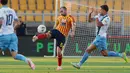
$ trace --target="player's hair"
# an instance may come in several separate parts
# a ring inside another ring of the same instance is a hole
[[[64,10],[68,10],[67,9],[65,6],[61,6],[63,7],[60,7],[60,9],[63,8]]]
[[[8,0],[1,0],[1,3],[2,5],[6,5],[8,2]]]
[[[109,11],[109,7],[106,5],[101,5],[100,7],[107,12]]]

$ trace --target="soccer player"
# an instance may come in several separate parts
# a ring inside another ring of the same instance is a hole
[[[7,6],[8,0],[1,0],[2,8],[0,10],[0,51],[5,51],[3,50],[9,49],[9,50],[11,54],[14,59],[23,61],[27,63],[31,68],[32,69],[34,70],[35,69],[35,65],[34,64],[31,60],[32,59],[27,58],[24,56],[20,54],[18,54],[18,39],[15,33],[14,32],[14,28],[15,28],[13,24],[15,21],[15,25],[17,23],[19,23],[18,17],[16,15],[15,11],[12,9],[8,7]]]
[[[54,28],[48,32],[43,34],[39,34],[35,36],[34,36],[32,40],[36,40],[35,41],[39,39],[52,38],[52,39],[55,38],[57,42],[57,51],[58,65],[57,70],[61,70],[62,69],[61,64],[62,66],[62,52],[61,54],[65,41],[65,37],[67,37],[70,30],[71,29],[72,29],[71,33],[71,37],[73,37],[75,33],[75,24],[76,26],[74,18],[70,15],[67,14],[67,8],[63,6],[63,7],[60,8],[60,14],[62,15],[58,16],[57,21],[55,26],[54,24]]]
[[[127,63],[128,61],[125,53],[119,53],[112,51],[107,51],[107,30],[110,24],[110,18],[108,14],[108,11],[109,9],[107,5],[103,5],[99,7],[101,8],[99,14],[97,15],[93,18],[91,18],[91,14],[93,13],[93,9],[92,11],[89,15],[89,22],[91,22],[95,20],[96,20],[96,25],[97,23],[96,27],[97,25],[96,29],[97,27],[96,31],[97,35],[96,33],[96,38],[95,39],[87,49],[86,49],[84,54],[82,58],[79,63],[72,63],[74,62],[71,63],[73,67],[78,68],[76,69],[80,69],[80,68],[83,64],[88,58],[92,51],[96,50],[96,49],[100,50],[101,54],[104,56],[112,56],[119,57],[123,58]]]

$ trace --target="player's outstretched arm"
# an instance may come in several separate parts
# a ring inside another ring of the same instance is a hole
[[[93,8],[92,8],[89,14],[88,18],[88,22],[90,22],[94,21],[92,17],[91,16],[94,10]]]
[[[14,30],[16,30],[20,25],[20,21],[18,20],[16,20],[12,23],[14,23]]]
[[[74,37],[75,34],[76,24],[74,17],[70,15],[71,19],[72,28],[71,29],[71,35],[70,33],[71,37]]]
[[[76,25],[75,21],[72,25],[71,37],[74,37],[75,33]]]

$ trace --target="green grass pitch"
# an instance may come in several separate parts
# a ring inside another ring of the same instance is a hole
[[[57,63],[57,58],[53,58],[37,57],[30,57],[34,62],[36,64],[36,68],[35,70],[31,70],[29,66],[26,64],[24,62],[15,60],[11,57],[0,57],[0,73],[130,73],[130,63],[125,63],[123,59],[119,58],[101,57],[90,57],[87,62],[86,61],[80,70],[79,68],[79,70],[72,67],[70,63],[73,62],[77,62],[81,59],[79,58],[63,58],[63,70],[59,71],[56,71]]]

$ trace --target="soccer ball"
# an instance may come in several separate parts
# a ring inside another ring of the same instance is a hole
[[[45,33],[46,31],[46,26],[42,24],[37,27],[37,32],[40,33]]]

